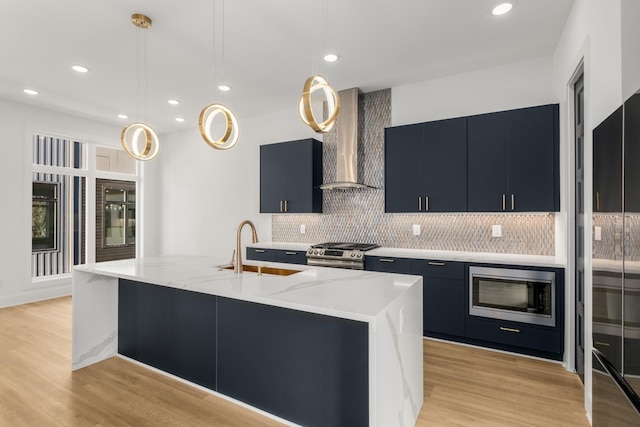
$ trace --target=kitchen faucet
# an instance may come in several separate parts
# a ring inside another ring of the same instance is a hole
[[[252,231],[252,242],[257,244],[258,240],[256,229],[253,223],[249,220],[245,220],[239,224],[237,231],[237,244],[235,254],[235,261],[234,272],[239,274],[243,272],[242,260],[241,241],[241,235],[242,229],[245,225],[249,225]]]

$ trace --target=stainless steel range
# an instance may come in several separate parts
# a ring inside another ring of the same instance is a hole
[[[357,269],[364,269],[365,252],[380,246],[376,244],[354,243],[348,243],[328,242],[311,246],[306,253],[308,265]]]

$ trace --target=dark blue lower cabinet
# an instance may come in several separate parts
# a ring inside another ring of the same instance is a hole
[[[221,393],[303,426],[367,426],[369,422],[368,341],[368,323],[354,321],[219,297],[218,302],[218,363],[217,391]]]
[[[481,318],[473,316],[468,316],[466,322],[466,334],[468,338],[489,342],[491,347],[558,360],[562,360],[563,347],[562,334],[558,329],[539,326],[531,326],[520,323]]]
[[[246,260],[253,260],[284,263],[307,265],[306,251],[294,250],[269,249],[264,248],[246,247]]]
[[[216,378],[216,296],[121,279],[119,283],[118,323],[118,353],[205,387],[215,390]]]

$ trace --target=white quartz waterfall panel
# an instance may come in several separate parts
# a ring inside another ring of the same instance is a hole
[[[72,369],[77,370],[106,359],[117,354],[118,318],[118,278],[89,273],[76,270],[73,273],[72,334]]]
[[[374,404],[370,410],[376,413],[371,415],[377,427],[388,426],[407,427],[415,425],[423,403],[423,339],[422,334],[423,314],[422,307],[423,295],[422,279],[409,288],[402,296],[393,301],[375,320],[373,347],[370,352],[370,359],[375,358],[369,379],[376,384],[371,388],[375,395],[371,400]]]

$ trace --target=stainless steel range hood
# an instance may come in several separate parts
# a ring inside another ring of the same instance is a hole
[[[320,186],[321,190],[327,190],[368,189],[375,188],[362,183],[358,179],[359,174],[364,162],[362,155],[359,126],[364,117],[360,117],[359,104],[359,91],[358,87],[338,92],[340,100],[340,111],[336,122],[337,144],[336,162],[337,160],[336,177],[335,182],[327,183]]]

